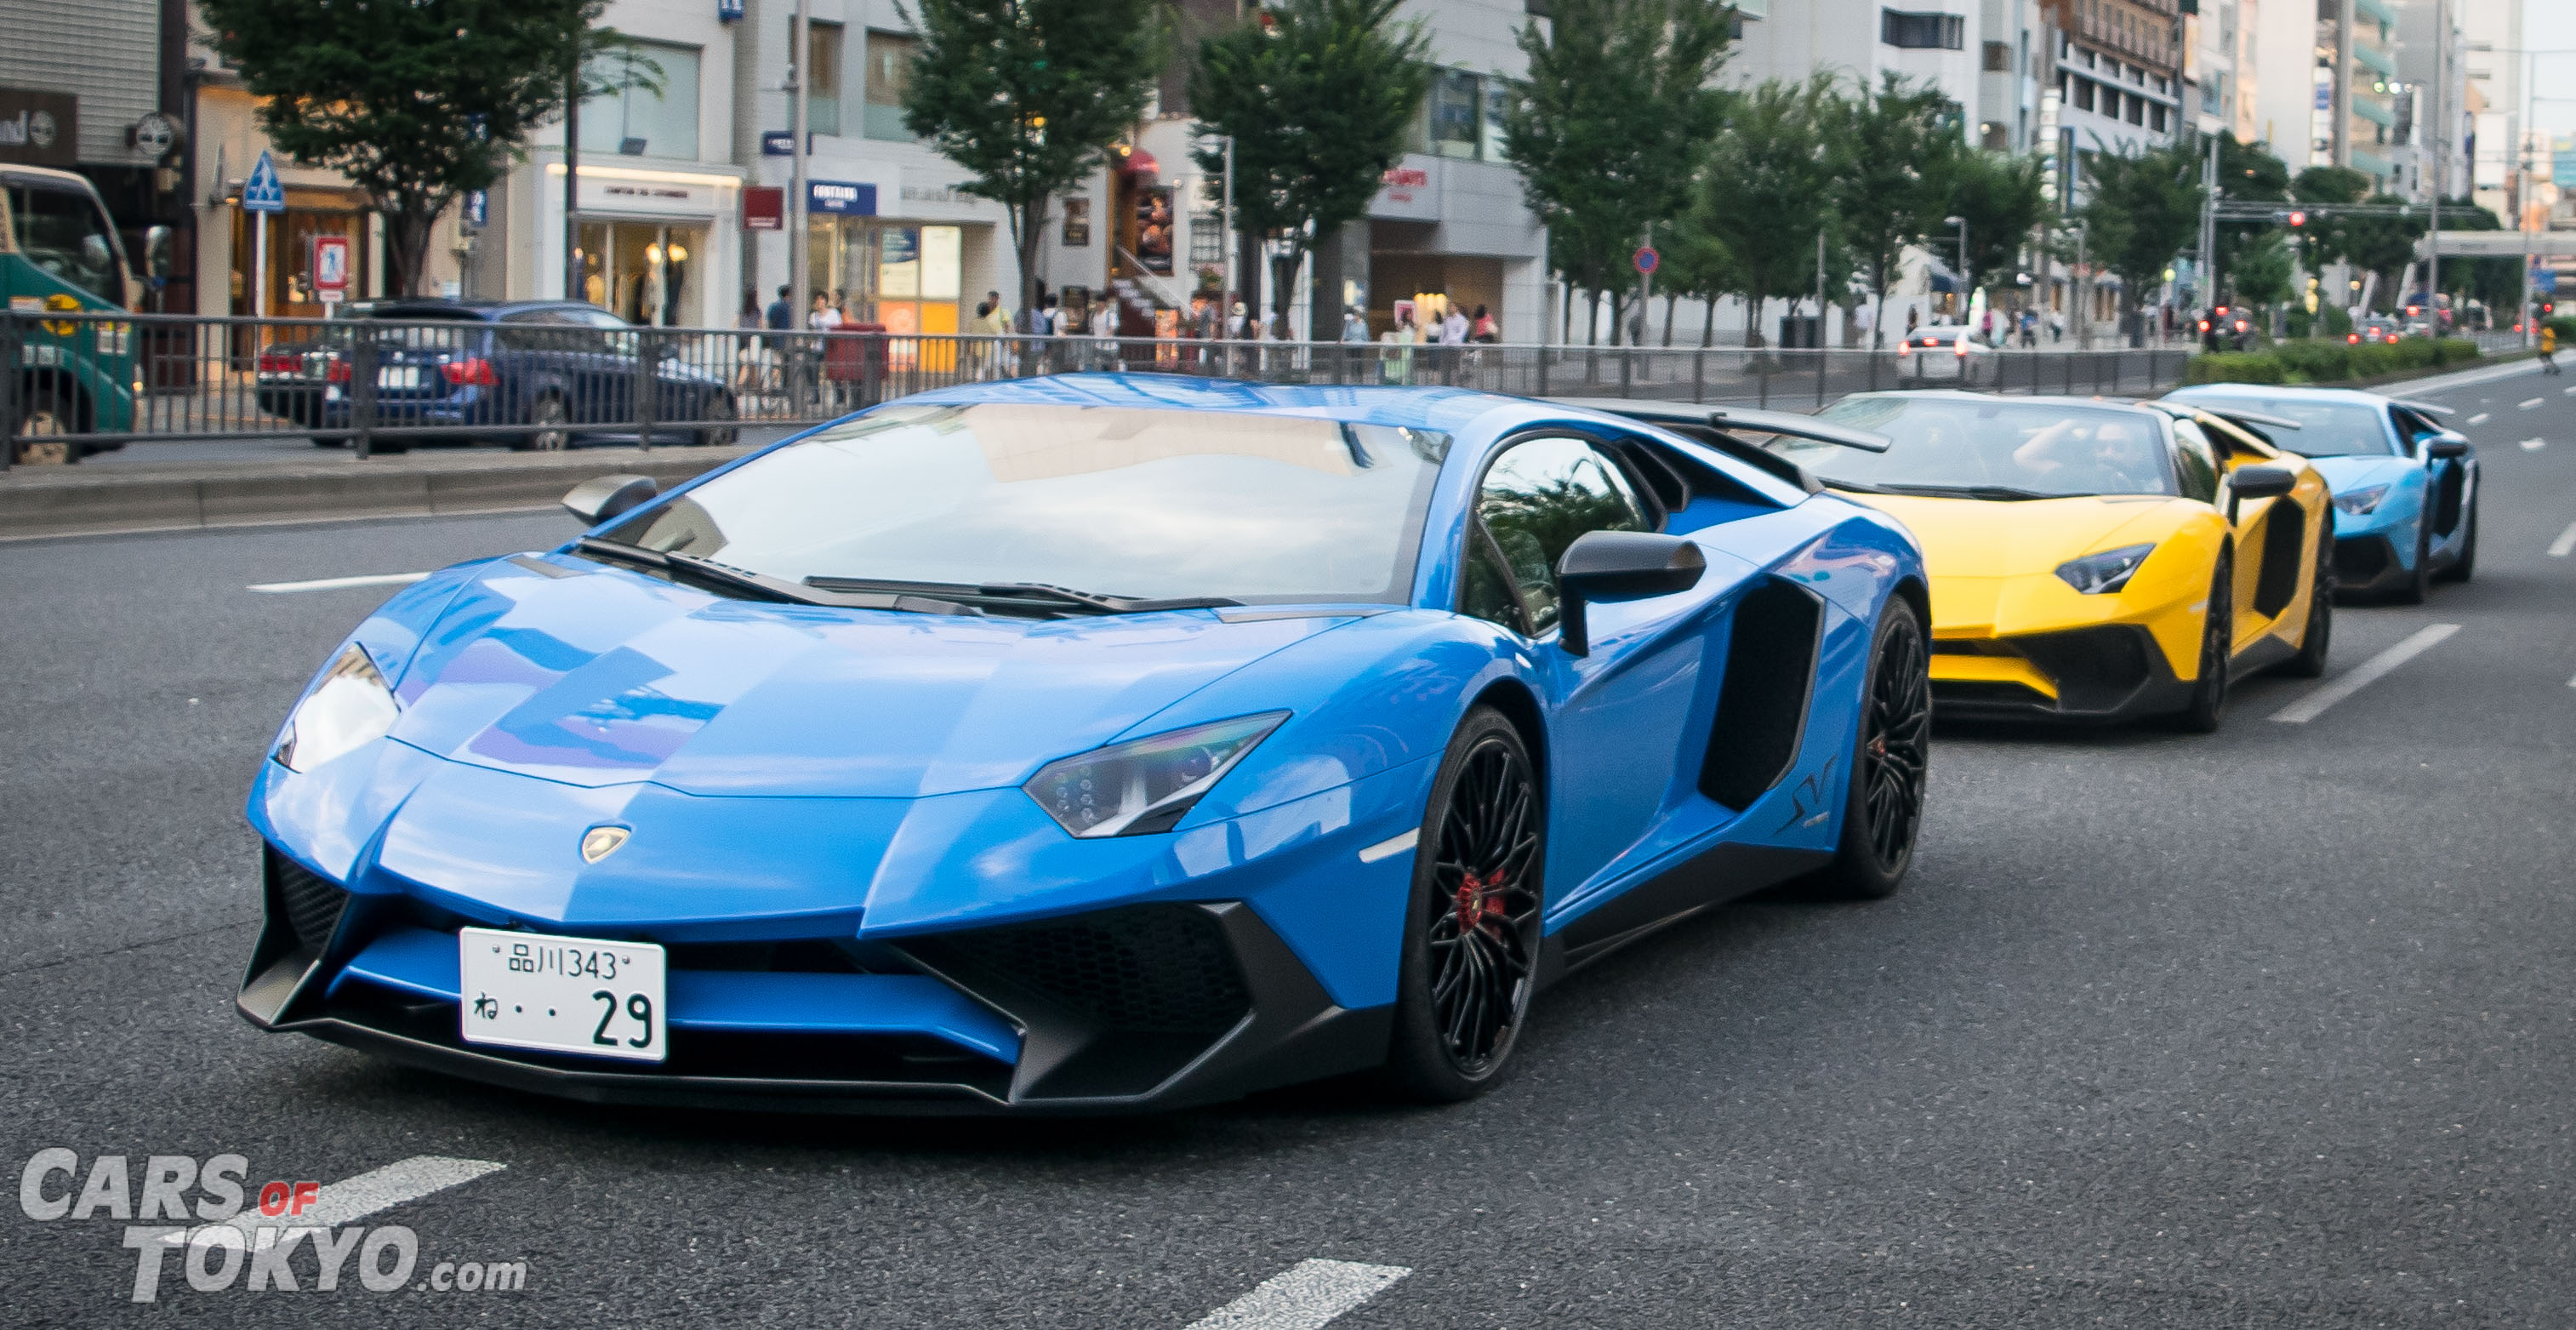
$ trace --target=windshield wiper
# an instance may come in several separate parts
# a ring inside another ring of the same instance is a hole
[[[1891,484],[1884,487],[1885,492],[1933,497],[1960,497],[1983,500],[2008,501],[2040,500],[2075,496],[2042,492],[2000,485],[1968,485],[1956,486]]]
[[[673,551],[660,551],[600,537],[582,537],[576,545],[582,551],[665,572],[675,581],[692,582],[700,587],[769,601],[815,605],[835,605],[839,601],[812,595],[796,585],[737,569],[701,557]]]
[[[822,591],[868,593],[917,593],[1000,611],[1042,614],[1120,614],[1237,606],[1242,602],[1227,597],[1135,598],[1080,591],[1049,584],[1029,582],[972,584],[819,576],[808,576],[805,585]]]

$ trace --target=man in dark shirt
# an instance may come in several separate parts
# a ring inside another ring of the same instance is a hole
[[[765,325],[770,329],[784,331],[793,328],[793,310],[789,299],[792,288],[782,284],[777,290],[777,299],[768,306],[764,316]]]

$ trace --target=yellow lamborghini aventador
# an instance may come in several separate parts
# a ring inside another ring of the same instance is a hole
[[[1771,447],[1825,484],[1899,516],[1922,541],[1932,582],[1932,686],[1936,709],[1949,715],[2110,720],[2169,714],[2187,730],[2216,729],[2230,680],[2268,667],[2311,678],[2323,671],[2331,633],[2333,528],[2327,484],[2301,457],[2273,447],[2262,429],[2296,423],[2194,406],[1926,392],[1855,394],[1818,418],[1885,437],[1884,451],[1783,436]]]

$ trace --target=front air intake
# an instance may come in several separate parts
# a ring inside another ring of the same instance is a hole
[[[264,849],[264,867],[274,902],[303,948],[318,953],[324,949],[336,929],[349,896],[343,888],[314,873],[272,847]]]

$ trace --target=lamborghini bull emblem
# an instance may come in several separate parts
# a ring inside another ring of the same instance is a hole
[[[580,854],[586,863],[596,863],[622,846],[631,834],[628,829],[619,826],[604,825],[594,827],[585,832],[580,843]]]

